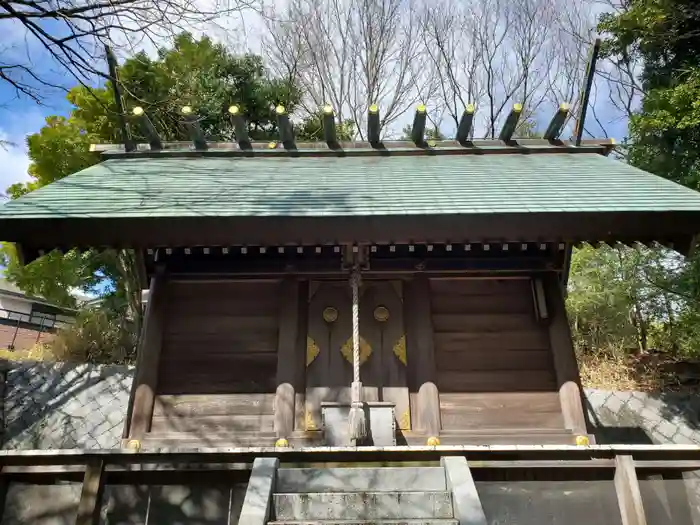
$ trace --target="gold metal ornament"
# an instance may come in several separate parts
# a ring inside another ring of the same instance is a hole
[[[289,443],[287,439],[283,438],[279,438],[275,443],[275,447],[280,448],[285,448],[289,447]]]
[[[141,444],[139,440],[134,439],[127,441],[126,448],[130,450],[140,451],[141,447]]]
[[[372,347],[368,344],[364,338],[360,337],[360,359],[359,361],[361,366],[369,358],[372,353]],[[353,362],[353,340],[351,336],[344,344],[341,349],[341,353],[348,362],[352,364]]]
[[[406,337],[404,333],[396,342],[393,347],[393,352],[404,366],[408,365],[407,364],[406,343]]]
[[[320,353],[320,349],[313,339],[309,336],[307,336],[306,364],[307,367],[313,362]]]
[[[307,431],[314,431],[318,430],[317,426],[312,416],[310,411],[306,408],[305,415],[305,426]]]
[[[411,420],[410,409],[407,409],[402,415],[398,422],[399,424],[399,429],[404,430],[410,430],[411,426]]]
[[[388,321],[389,317],[389,310],[384,306],[377,306],[374,311],[374,316],[375,320],[382,323]]]
[[[322,315],[325,322],[329,323],[333,323],[337,321],[338,317],[338,312],[336,308],[332,307],[326,307],[323,311]]]
[[[582,435],[577,435],[575,441],[577,446],[589,446],[590,442],[588,436]]]
[[[426,443],[428,447],[429,446],[438,446],[440,445],[440,441],[438,437],[432,436],[428,438]]]

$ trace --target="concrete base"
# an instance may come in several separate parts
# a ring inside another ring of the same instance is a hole
[[[433,492],[447,490],[444,468],[438,467],[400,467],[390,468],[300,468],[278,469],[276,492],[283,493],[319,493],[362,492],[429,491]]]
[[[365,413],[365,420],[368,427],[368,436],[362,444],[364,446],[376,446],[383,447],[396,445],[395,430],[395,404],[387,402],[367,402],[363,404]],[[351,446],[349,431],[349,420],[350,404],[325,402],[321,404],[324,439],[328,446]]]
[[[444,492],[363,492],[329,493],[280,494],[274,495],[274,508],[277,521],[338,520],[394,520],[432,518],[443,518],[448,519],[453,517],[452,499],[449,493]]]

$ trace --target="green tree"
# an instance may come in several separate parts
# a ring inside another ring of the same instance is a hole
[[[193,106],[201,119],[202,129],[211,140],[232,139],[234,131],[226,110],[232,104],[237,104],[247,117],[251,138],[265,140],[277,136],[274,107],[281,103],[291,112],[295,110],[299,97],[298,89],[293,84],[268,76],[260,57],[252,55],[237,56],[207,38],[196,40],[186,33],[177,37],[172,48],[162,48],[154,60],[142,53],[124,62],[118,70],[126,108],[144,107],[164,140],[187,140],[187,135],[180,116],[181,106]],[[134,254],[127,250],[52,252],[22,267],[12,246],[4,244],[0,249],[0,261],[6,268],[6,276],[26,291],[66,306],[75,306],[75,300],[70,293],[71,289],[106,293],[110,299],[109,304],[122,310],[138,324],[140,317],[140,287],[136,277]],[[99,162],[99,155],[90,151],[89,144],[122,141],[112,89],[109,85],[104,88],[89,90],[81,86],[70,90],[67,97],[73,107],[69,117],[51,116],[40,131],[28,137],[31,182],[12,185],[7,191],[10,198],[15,198]],[[132,129],[137,139],[143,139],[137,125],[132,121]],[[312,126],[311,122],[302,122],[302,128]]]
[[[606,37],[602,50],[604,56],[611,56],[625,63],[642,62],[641,81],[644,93],[641,108],[632,115],[629,126],[628,161],[634,165],[696,189],[700,189],[700,33],[700,6],[693,0],[628,0],[621,11],[602,15],[599,29]]]

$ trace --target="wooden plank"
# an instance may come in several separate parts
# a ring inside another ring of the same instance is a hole
[[[471,348],[478,348],[484,350],[536,350],[549,349],[549,339],[545,330],[530,329],[530,330],[495,333],[482,332],[478,333],[460,332],[436,332],[434,336],[435,346],[438,352],[461,352]]]
[[[432,310],[434,314],[450,314],[454,313],[471,314],[532,314],[532,303],[530,297],[515,294],[508,297],[506,301],[502,295],[485,295],[471,296],[440,294],[434,293],[431,298]]]
[[[430,279],[430,287],[433,294],[458,295],[472,296],[477,295],[503,295],[505,296],[529,293],[529,278],[518,277],[514,278],[489,279],[469,278],[434,278]]]
[[[521,410],[527,409],[536,413],[549,412],[560,413],[560,407],[557,392],[515,392],[487,393],[441,393],[440,400],[441,407],[448,409],[459,408],[474,411],[486,411],[510,408]]]
[[[533,350],[491,350],[469,348],[462,352],[438,352],[436,357],[437,370],[471,371],[512,370],[542,370],[553,371],[553,361],[551,352],[547,349]]]
[[[440,406],[444,429],[515,428],[522,428],[565,429],[558,396],[556,392],[546,393],[536,392],[509,392],[507,393],[476,393],[472,394],[458,393],[442,393],[440,397]]]
[[[529,331],[536,327],[534,316],[529,313],[519,314],[515,313],[499,314],[467,314],[459,313],[439,314],[433,313],[432,319],[434,328],[436,332],[461,332],[500,333],[504,331]],[[503,299],[507,301],[508,297]]]
[[[455,372],[442,370],[438,374],[437,385],[441,393],[446,392],[497,392],[520,391],[536,391],[547,392],[556,390],[556,380],[550,372],[541,370],[521,371],[501,371]]]
[[[615,459],[616,470],[615,471],[614,482],[623,525],[646,525],[647,522],[643,506],[639,484],[636,474],[633,460],[631,455],[625,454],[618,454]]]
[[[549,333],[557,384],[560,394],[563,415],[566,427],[576,433],[587,434],[586,420],[582,402],[579,372],[575,354],[565,307],[563,293],[556,273],[552,272],[543,278],[550,318]]]
[[[197,354],[205,353],[209,355],[226,356],[230,354],[253,353],[268,353],[276,355],[277,349],[277,331],[264,331],[232,332],[223,331],[216,334],[199,334],[195,332],[187,334],[165,334],[163,343],[164,349],[164,354],[167,354],[167,359],[175,359],[192,356],[193,348],[197,349]]]
[[[424,431],[431,435],[438,435],[440,428],[439,393],[436,385],[437,373],[435,358],[435,347],[433,337],[431,302],[431,283],[424,275],[417,275],[413,280],[405,283],[404,290],[404,318],[406,329],[406,340],[407,350],[409,391],[419,393],[415,398],[418,405],[414,411],[418,416],[415,427]]]
[[[104,461],[100,460],[89,462],[85,471],[80,498],[78,505],[76,520],[76,525],[99,525],[100,521],[100,514],[104,484]]]
[[[259,415],[237,416],[201,416],[181,418],[175,417],[154,417],[152,422],[151,433],[174,432],[186,432],[201,433],[200,436],[241,431],[274,432],[274,415]]]
[[[194,333],[201,334],[235,333],[239,331],[246,331],[255,332],[259,331],[274,332],[278,329],[278,320],[275,316],[269,315],[231,315],[220,311],[218,314],[206,316],[196,315],[184,316],[168,323],[168,334],[190,334]],[[216,302],[216,296],[212,296],[211,301]]]
[[[280,291],[280,305],[278,321],[277,366],[276,374],[277,378],[277,387],[275,399],[275,431],[279,438],[285,438],[291,435],[294,430],[296,392],[303,389],[303,378],[305,361],[305,356],[298,344],[299,318],[299,310],[307,305],[300,302],[299,282],[295,279],[289,278],[282,283]]]
[[[226,394],[222,395],[157,395],[154,411],[154,417],[172,416],[185,417],[229,415],[256,415],[273,414],[274,394]]]
[[[135,377],[132,388],[134,388],[133,403],[129,433],[130,439],[140,439],[149,430],[152,416],[159,374],[159,365],[162,343],[164,312],[166,304],[167,280],[163,270],[161,266],[152,278],[146,311],[138,349],[138,357]]]

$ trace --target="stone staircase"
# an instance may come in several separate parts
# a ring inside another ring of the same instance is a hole
[[[458,525],[454,512],[452,494],[448,487],[444,467],[406,467],[386,468],[284,468],[278,470],[271,503],[269,525],[356,525],[380,524],[385,525]]]

